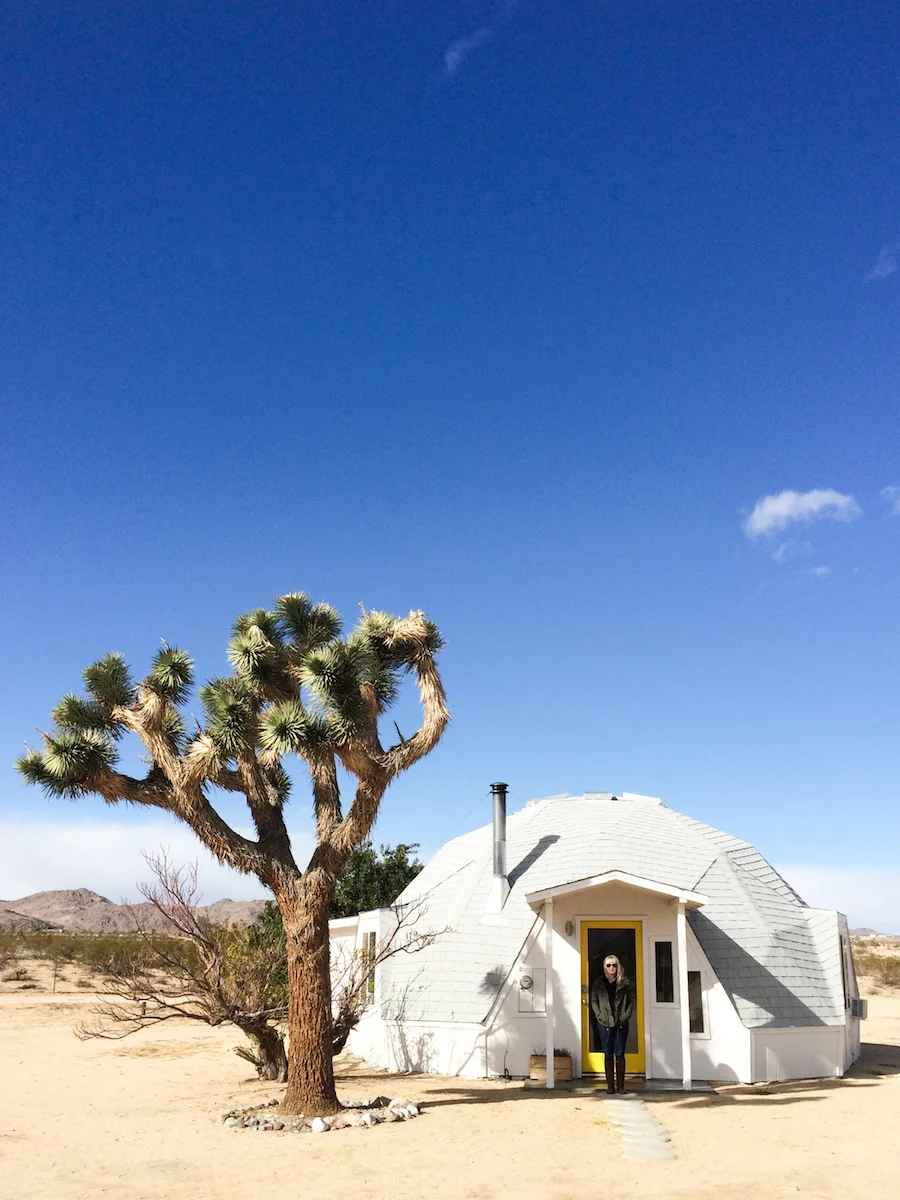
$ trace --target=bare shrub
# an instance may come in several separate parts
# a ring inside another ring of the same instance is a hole
[[[17,967],[1,976],[4,982],[33,982],[34,978],[26,968],[22,967]]]
[[[279,909],[272,903],[253,925],[214,926],[197,909],[197,867],[173,868],[164,854],[145,857],[156,878],[155,885],[140,885],[141,894],[161,913],[178,936],[162,940],[138,933],[143,942],[142,952],[132,960],[117,959],[103,970],[104,991],[116,998],[93,1009],[94,1022],[77,1029],[78,1037],[118,1039],[173,1018],[195,1019],[213,1027],[234,1024],[246,1035],[249,1045],[235,1046],[235,1053],[252,1064],[261,1079],[285,1082],[288,1064],[284,1030],[288,1013],[287,948]],[[439,933],[420,934],[410,929],[422,912],[418,905],[395,910],[395,928],[376,945],[341,956],[332,966],[333,1012],[331,1050],[339,1054],[370,998],[376,968],[393,954],[414,952],[432,943]]]

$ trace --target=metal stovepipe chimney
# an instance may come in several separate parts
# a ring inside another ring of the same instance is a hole
[[[491,783],[491,789],[493,800],[493,875],[488,904],[488,912],[495,913],[501,912],[509,891],[506,861],[506,821],[507,783]]]

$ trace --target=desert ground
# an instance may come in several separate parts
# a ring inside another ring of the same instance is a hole
[[[0,1182],[1,1200],[257,1200],[261,1197],[309,1197],[318,1200],[417,1200],[421,1197],[535,1200],[581,1200],[585,1197],[722,1198],[829,1198],[878,1200],[900,1194],[900,992],[888,988],[870,996],[862,1059],[845,1080],[772,1085],[767,1089],[723,1085],[713,1093],[648,1095],[646,1100],[672,1139],[676,1161],[644,1164],[623,1161],[619,1136],[608,1119],[611,1101],[590,1095],[527,1090],[518,1084],[384,1074],[347,1055],[340,1062],[340,1094],[344,1100],[401,1094],[422,1105],[422,1115],[411,1122],[318,1134],[265,1133],[224,1127],[225,1112],[279,1096],[283,1088],[251,1078],[249,1066],[231,1052],[240,1037],[235,1030],[172,1022],[122,1041],[79,1041],[72,1032],[97,1000],[70,967],[53,994],[46,964],[34,964],[34,987],[7,982],[0,989]]]

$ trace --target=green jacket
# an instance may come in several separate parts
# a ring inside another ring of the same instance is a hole
[[[592,1012],[598,1023],[607,1027],[622,1026],[629,1020],[633,1012],[635,1001],[635,985],[629,980],[618,981],[616,988],[612,1012],[605,979],[601,973],[595,978],[591,991],[590,1003]]]

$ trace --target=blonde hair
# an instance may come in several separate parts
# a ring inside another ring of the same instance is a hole
[[[616,967],[616,983],[627,983],[627,978],[624,972],[620,961],[616,955],[612,954],[608,954],[603,957],[603,969],[610,962],[614,963]]]

